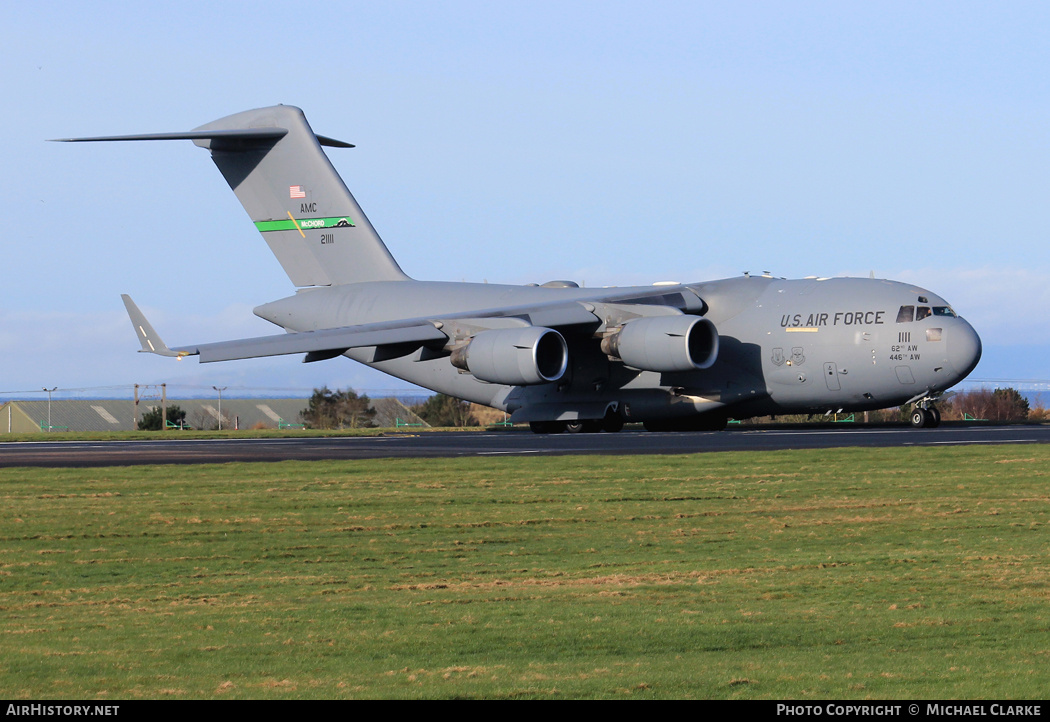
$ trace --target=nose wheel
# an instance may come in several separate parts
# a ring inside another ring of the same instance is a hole
[[[939,411],[936,407],[931,405],[925,408],[918,406],[912,411],[910,418],[910,422],[913,428],[935,428],[940,425],[941,419],[941,415]]]

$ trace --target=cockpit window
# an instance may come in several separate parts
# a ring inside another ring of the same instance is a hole
[[[900,307],[897,318],[897,323],[908,323],[914,321],[920,321],[930,316],[955,317],[957,316],[953,309],[947,306],[933,307],[904,305]]]

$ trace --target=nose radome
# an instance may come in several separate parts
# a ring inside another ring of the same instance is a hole
[[[961,318],[958,323],[951,328],[947,338],[948,350],[948,360],[958,375],[960,380],[964,378],[975,368],[981,357],[982,351],[982,345],[979,336],[970,324]]]

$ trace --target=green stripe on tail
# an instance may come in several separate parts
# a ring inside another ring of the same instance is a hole
[[[338,217],[312,218],[296,219],[282,219],[262,221],[256,221],[255,225],[258,231],[263,232],[291,230],[306,230],[339,227],[355,227],[354,223],[349,217],[340,216]]]

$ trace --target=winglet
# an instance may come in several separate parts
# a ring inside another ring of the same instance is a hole
[[[147,352],[163,356],[180,358],[190,354],[185,351],[173,351],[167,347],[129,295],[122,294],[123,301],[141,345],[140,352]]]

